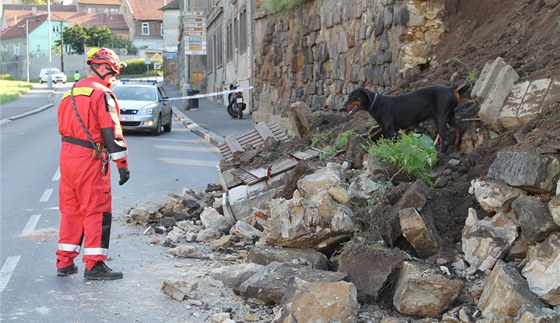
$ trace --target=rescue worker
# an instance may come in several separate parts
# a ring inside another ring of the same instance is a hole
[[[61,214],[56,266],[58,276],[66,276],[77,273],[78,269],[73,261],[83,249],[82,259],[85,264],[84,278],[91,280],[113,280],[123,278],[123,273],[111,270],[105,263],[109,245],[112,216],[112,202],[109,160],[115,162],[120,176],[119,185],[126,183],[131,175],[128,169],[128,151],[119,120],[120,110],[117,102],[110,88],[115,77],[126,64],[120,62],[118,56],[110,49],[102,48],[89,51],[87,63],[90,67],[86,78],[74,83],[73,88],[65,93],[58,107],[59,132],[62,138],[60,160],[59,207]]]

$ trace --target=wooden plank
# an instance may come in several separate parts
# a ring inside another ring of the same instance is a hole
[[[227,145],[232,153],[239,152],[243,152],[245,151],[241,145],[237,140],[235,137],[227,136],[225,139],[225,141]]]
[[[257,131],[263,140],[263,141],[269,137],[276,138],[275,136],[265,123],[259,123],[254,126]]]

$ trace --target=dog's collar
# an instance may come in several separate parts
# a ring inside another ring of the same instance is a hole
[[[375,103],[378,96],[378,94],[379,93],[375,92],[375,96],[374,99],[371,104],[367,111],[369,111],[373,108]]]
[[[375,92],[375,96],[373,101],[369,108],[365,111],[368,111],[372,109],[376,101],[378,94],[379,93]],[[352,109],[348,114],[349,115],[353,115],[358,109],[358,107],[356,107]]]

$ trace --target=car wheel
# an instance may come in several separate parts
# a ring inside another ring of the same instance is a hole
[[[162,131],[161,118],[161,114],[158,118],[156,126],[152,131],[152,135],[157,136],[161,135]]]
[[[43,84],[43,80],[41,78],[40,80],[40,84]]]
[[[164,125],[164,127],[163,127],[165,132],[170,132],[172,128],[172,116],[171,114],[169,120],[168,124]]]

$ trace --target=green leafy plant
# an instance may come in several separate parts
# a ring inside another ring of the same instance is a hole
[[[476,72],[472,71],[467,76],[466,80],[469,86],[470,87],[472,88],[476,82],[477,80]]]
[[[559,16],[556,18],[556,22],[559,27],[560,25],[560,16]]]
[[[321,153],[321,157],[324,158],[329,156],[335,154],[338,150],[345,149],[348,144],[349,139],[351,135],[355,133],[355,129],[350,129],[345,131],[340,134],[339,135],[333,144],[322,149],[324,153]]]
[[[373,159],[377,161],[379,165],[386,164],[394,165],[399,170],[388,180],[390,181],[401,172],[405,172],[407,176],[416,178],[422,180],[433,187],[433,180],[428,173],[437,162],[437,152],[432,139],[428,136],[414,133],[408,133],[400,132],[397,140],[388,139],[383,137],[374,142],[369,142],[365,148]]]
[[[319,145],[319,144],[327,138],[328,138],[332,131],[333,130],[331,130],[321,131],[323,132],[314,133],[311,137],[311,146],[316,148],[320,148]]]

